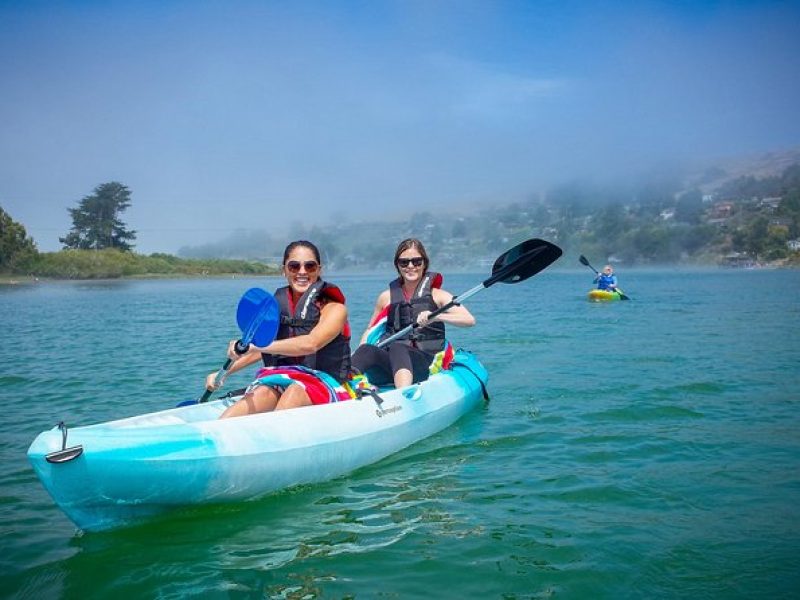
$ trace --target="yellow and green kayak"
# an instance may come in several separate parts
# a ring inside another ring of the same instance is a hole
[[[620,300],[624,294],[619,291],[614,291],[594,289],[588,292],[588,300],[594,302],[603,302]]]

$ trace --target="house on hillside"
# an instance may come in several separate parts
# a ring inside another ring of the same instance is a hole
[[[791,225],[791,220],[787,218],[771,218],[768,225],[768,230],[772,232],[781,232],[787,234],[789,233],[789,229]]]
[[[753,268],[757,263],[753,258],[746,253],[740,252],[733,252],[723,257],[721,265],[724,266],[734,268]]]
[[[716,225],[721,228],[727,228],[729,219],[734,214],[734,206],[733,202],[718,202],[708,209],[706,222],[709,224]]]
[[[546,238],[550,239],[554,241],[558,241],[559,235],[558,229],[554,227],[543,227],[541,231],[542,231],[542,236]]]
[[[758,206],[760,208],[768,211],[769,212],[774,212],[779,206],[781,202],[782,198],[780,197],[771,197],[767,198],[763,198],[759,201]]]
[[[726,219],[734,214],[734,203],[729,201],[724,201],[713,204],[709,212],[709,217],[712,219]]]

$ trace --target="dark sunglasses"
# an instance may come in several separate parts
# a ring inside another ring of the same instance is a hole
[[[310,274],[316,273],[320,265],[315,261],[307,261],[303,262],[295,261],[289,261],[285,264],[285,268],[291,273],[298,273],[303,266],[306,272]]]
[[[415,257],[411,258],[397,258],[397,265],[402,268],[407,268],[411,263],[414,267],[418,267],[422,266],[424,262],[424,258],[420,257]]]

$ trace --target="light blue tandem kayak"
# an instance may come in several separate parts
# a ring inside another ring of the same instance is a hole
[[[129,525],[174,508],[196,504],[234,502],[254,499],[291,486],[328,480],[377,461],[446,428],[485,400],[488,373],[475,356],[465,350],[457,350],[452,369],[432,375],[427,381],[406,388],[380,392],[380,401],[373,397],[222,420],[217,417],[234,400],[215,400],[93,425],[48,430],[36,437],[27,453],[32,466],[55,502],[78,527],[89,532]]]

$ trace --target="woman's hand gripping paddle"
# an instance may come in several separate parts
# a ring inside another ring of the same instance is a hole
[[[584,255],[580,255],[579,262],[584,265],[590,268],[595,274],[599,276],[600,274],[589,262]],[[629,300],[631,299],[620,290],[618,289],[614,291],[616,291],[620,296],[620,300]]]
[[[269,345],[274,339],[278,329],[280,320],[279,316],[280,310],[277,302],[271,294],[260,288],[249,288],[242,297],[238,304],[236,317],[237,323],[242,333],[242,338],[236,342],[236,352],[244,354],[251,343],[261,347]],[[216,376],[214,381],[221,381],[232,362],[229,357]],[[197,402],[202,403],[207,402],[213,391],[207,389]],[[192,400],[180,403],[178,406],[196,403]]]
[[[542,239],[530,239],[521,243],[499,256],[494,263],[491,276],[478,285],[459,296],[454,296],[451,301],[429,314],[429,323],[435,317],[477,293],[499,282],[511,284],[520,282],[538,273],[550,265],[561,256],[562,250],[557,246]],[[420,327],[418,323],[413,323],[376,345],[382,347]]]

